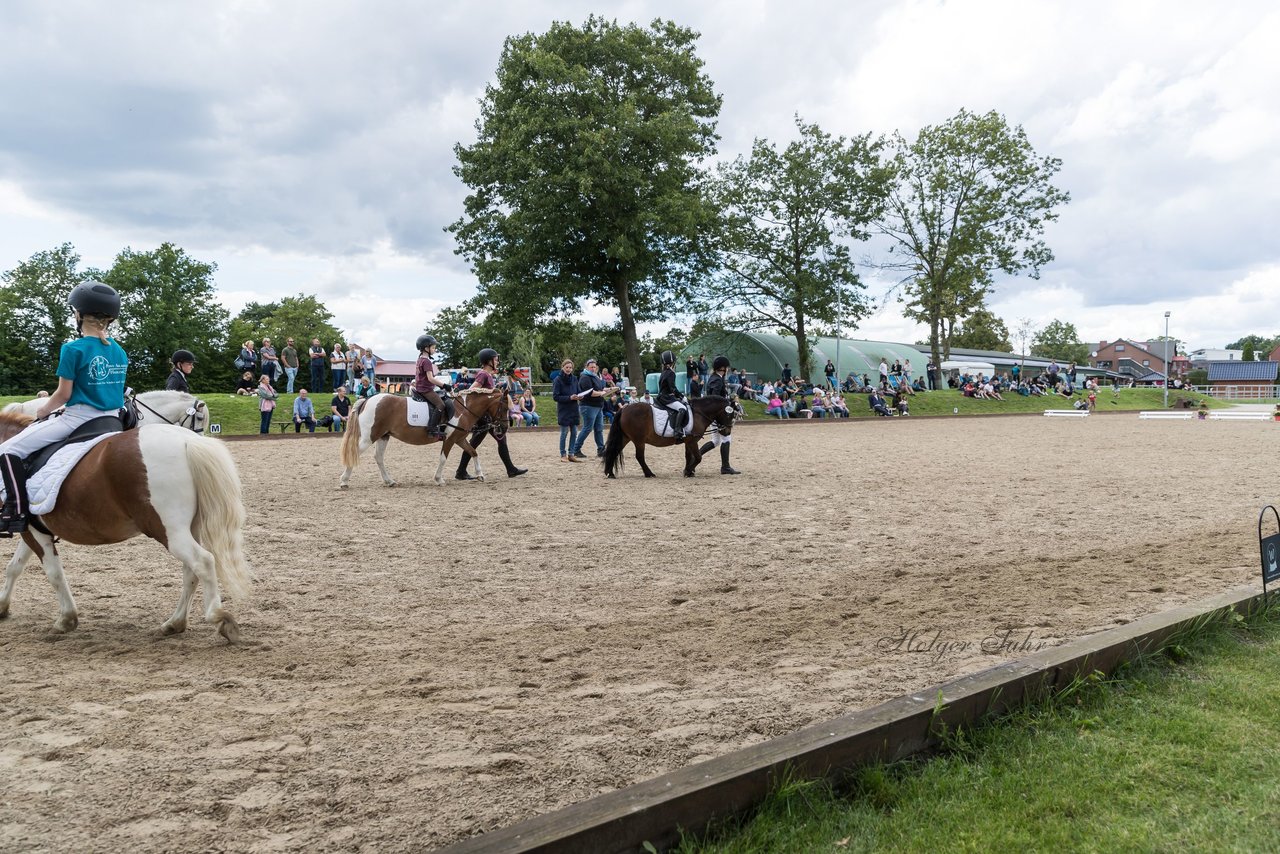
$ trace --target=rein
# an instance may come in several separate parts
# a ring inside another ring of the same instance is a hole
[[[471,414],[475,420],[469,431],[483,430],[493,433],[495,440],[499,437],[498,427],[506,423],[500,420],[496,421],[485,411],[477,412],[470,407],[467,399],[469,395],[482,394],[487,398],[497,394],[506,394],[499,389],[477,389],[473,390],[468,388],[458,392],[456,396],[460,399],[460,407]],[[459,426],[449,428],[455,430],[463,429]],[[504,428],[501,432],[506,432]]]
[[[172,421],[145,403],[135,395],[131,399],[136,406],[140,406],[167,424],[183,427],[197,433],[202,433],[202,429],[197,424],[197,414],[199,409],[204,408],[204,402],[196,399],[194,404],[186,410],[182,418],[177,421]],[[187,425],[190,420],[190,426]]]

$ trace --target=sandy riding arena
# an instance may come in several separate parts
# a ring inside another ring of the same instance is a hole
[[[679,450],[653,450],[648,459],[660,478],[645,481],[630,456],[621,480],[607,481],[596,465],[561,463],[554,433],[512,433],[513,457],[532,471],[521,479],[431,486],[435,458],[424,449],[391,444],[386,461],[401,487],[383,488],[371,454],[359,462],[348,491],[337,491],[339,443],[327,439],[230,443],[246,487],[246,549],[259,574],[251,601],[235,604],[246,644],[232,648],[195,615],[184,636],[156,636],[179,594],[180,568],[158,544],[139,539],[113,547],[64,546],[64,565],[80,608],[80,629],[64,635],[52,631],[57,603],[38,566],[22,577],[0,634],[0,851],[404,850],[441,844],[567,804],[966,672],[1254,580],[1257,508],[1280,497],[1276,468],[1280,424],[1142,421],[1128,417],[885,420],[854,423],[742,426],[735,435],[733,461],[745,474],[724,478],[710,457],[694,480],[681,479]],[[490,441],[480,450],[490,473],[502,471]]]

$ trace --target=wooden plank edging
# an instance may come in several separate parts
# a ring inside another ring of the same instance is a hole
[[[938,745],[937,732],[970,725],[988,716],[1012,710],[1026,701],[1036,701],[1095,671],[1110,673],[1123,663],[1161,648],[1172,637],[1207,619],[1222,618],[1229,609],[1248,614],[1262,605],[1262,593],[1257,587],[1244,586],[1202,601],[1167,611],[915,692],[737,751],[661,775],[516,824],[461,841],[441,850],[450,854],[474,854],[498,852],[636,852],[648,841],[660,850],[679,843],[681,829],[699,833],[712,822],[747,811],[765,798],[785,773],[804,778],[821,777],[869,763],[895,761]]]

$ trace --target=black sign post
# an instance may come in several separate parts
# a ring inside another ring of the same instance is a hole
[[[1258,528],[1262,574],[1263,578],[1264,602],[1266,598],[1268,583],[1274,583],[1280,580],[1280,512],[1272,505],[1267,505],[1262,510],[1259,517]],[[1263,527],[1263,521],[1267,510],[1271,510],[1276,520],[1277,528],[1277,533],[1264,537],[1262,533]]]

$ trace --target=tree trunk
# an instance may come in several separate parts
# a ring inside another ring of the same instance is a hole
[[[812,359],[810,349],[807,343],[807,335],[804,316],[801,308],[798,304],[793,306],[796,320],[795,335],[797,346],[797,377],[803,382],[809,382],[812,370]]]
[[[945,388],[944,373],[941,366],[942,362],[940,350],[939,333],[940,319],[935,315],[930,318],[930,334],[931,360],[934,365],[937,372],[938,382],[937,387],[940,391]]]
[[[636,331],[636,326],[630,303],[628,282],[623,277],[617,277],[614,282],[615,299],[619,312],[627,364],[626,374],[631,384],[643,395],[645,388],[645,376],[644,367],[641,361],[639,343]]]

